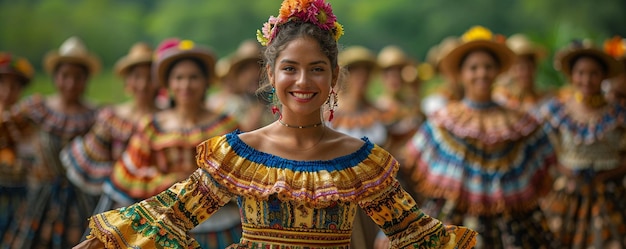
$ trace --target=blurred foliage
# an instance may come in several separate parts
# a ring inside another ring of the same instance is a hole
[[[97,101],[117,101],[120,94],[111,93],[107,96],[97,96],[110,85],[119,80],[111,76],[110,69],[117,59],[124,55],[134,42],[145,41],[156,46],[163,38],[174,37],[190,39],[213,48],[216,54],[221,57],[231,53],[243,39],[255,39],[255,33],[271,14],[277,16],[280,0],[108,0],[0,0],[0,50],[8,51],[28,58],[41,73],[41,60],[48,51],[57,48],[68,36],[76,35],[82,38],[90,49],[100,56],[105,68],[103,75],[94,77],[92,85],[98,85],[95,92]],[[416,59],[423,60],[428,49],[447,36],[458,36],[473,25],[484,25],[494,32],[508,36],[517,33],[524,33],[553,52],[575,38],[589,38],[598,43],[614,35],[626,36],[626,0],[604,0],[600,1],[578,0],[428,0],[421,1],[405,0],[330,0],[337,16],[346,29],[346,34],[340,42],[345,46],[354,45],[364,45],[376,51],[389,44],[399,45]],[[540,66],[539,81],[546,86],[561,84],[564,78],[552,70],[551,54]],[[50,82],[46,77],[41,76],[37,79]]]

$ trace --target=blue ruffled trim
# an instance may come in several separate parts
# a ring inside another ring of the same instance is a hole
[[[350,154],[329,160],[298,161],[287,159],[256,150],[245,143],[237,136],[243,132],[237,130],[230,133],[226,134],[226,140],[236,154],[244,159],[273,168],[282,169],[287,169],[296,172],[316,172],[321,170],[325,170],[329,172],[344,170],[355,166],[367,159],[375,145],[366,137],[360,139],[365,142],[358,150]]]
[[[509,156],[519,142],[509,143],[496,153],[489,153],[474,146],[462,139],[454,137],[454,141],[460,143],[464,151],[453,151],[448,143],[437,138],[433,125],[428,120],[416,135],[411,142],[414,148],[422,151],[422,160],[428,163],[431,172],[441,175],[446,175],[462,183],[465,188],[473,192],[489,192],[493,186],[487,186],[495,179],[499,179],[500,188],[506,192],[512,192],[526,188],[530,182],[530,172],[535,172],[542,167],[546,158],[554,152],[546,133],[531,135],[533,137],[525,143],[520,151],[521,155],[514,156],[510,166],[505,170],[486,170],[476,163],[502,159]],[[468,155],[473,155],[480,159],[476,162],[468,162]],[[479,183],[467,179],[482,179]]]
[[[542,110],[542,114],[547,121],[544,127],[547,133],[557,132],[562,129],[566,130],[574,134],[578,140],[582,140],[586,142],[592,142],[602,137],[606,132],[611,130],[618,126],[623,126],[625,122],[626,112],[625,108],[617,104],[611,104],[610,109],[604,113],[600,119],[595,122],[582,123],[575,120],[565,111],[565,105],[556,99],[553,99],[544,106]]]

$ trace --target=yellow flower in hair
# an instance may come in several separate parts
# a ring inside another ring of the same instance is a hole
[[[34,70],[31,65],[26,59],[20,58],[15,63],[15,68],[20,72],[29,78],[30,78],[33,76],[34,72]]]
[[[337,42],[338,41],[340,37],[344,34],[344,29],[342,25],[337,22],[335,22],[334,25],[335,32],[334,33],[334,38]]]
[[[492,32],[488,29],[482,26],[475,26],[463,34],[462,39],[463,42],[475,41],[476,40],[492,40],[493,36]]]
[[[182,40],[179,45],[179,49],[184,50],[189,50],[193,48],[194,46],[194,42],[190,40]]]
[[[626,49],[626,39],[622,39],[622,38],[618,36],[614,36],[614,37],[604,42],[604,51],[611,56],[615,58],[619,58],[625,55]]]

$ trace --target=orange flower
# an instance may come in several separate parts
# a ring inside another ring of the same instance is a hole
[[[623,57],[626,51],[626,41],[619,36],[614,36],[614,37],[604,42],[604,51],[608,54],[616,58]]]

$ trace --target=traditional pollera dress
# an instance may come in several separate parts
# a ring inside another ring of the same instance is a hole
[[[549,100],[550,95],[545,92],[540,92],[534,93],[527,90],[524,90],[510,83],[506,85],[498,85],[494,87],[492,94],[494,102],[499,104],[510,109],[526,111],[534,115],[538,115],[539,110],[540,106],[541,106]]]
[[[62,163],[66,168],[68,177],[75,185],[79,186],[85,191],[95,195],[100,195],[102,191],[102,183],[108,178],[111,173],[114,162],[121,157],[127,146],[129,140],[131,136],[136,129],[136,121],[128,120],[116,114],[113,107],[102,108],[96,119],[97,121],[88,134],[76,138],[62,150],[60,155]],[[94,211],[97,213],[110,210],[113,207],[106,207],[105,209]]]
[[[381,145],[385,143],[388,137],[385,123],[382,119],[382,111],[372,106],[368,106],[358,111],[352,112],[348,112],[340,110],[335,110],[333,120],[329,124],[333,129],[357,138],[367,136],[373,143]]]
[[[333,120],[327,124],[333,129],[357,138],[368,137],[369,140],[375,144],[382,146],[386,144],[389,138],[385,120],[383,118],[383,114],[381,110],[373,106],[367,106],[360,110],[351,112],[339,109],[335,111]],[[362,210],[358,210],[353,231],[352,247],[367,249],[371,248],[379,231],[377,226]]]
[[[384,122],[388,135],[387,143],[381,145],[395,157],[398,161],[403,162],[404,150],[406,143],[414,134],[418,129],[423,121],[425,120],[425,116],[420,111],[418,106],[407,106],[397,100],[382,98],[377,101],[377,105],[381,112],[381,120]]]
[[[548,138],[538,121],[526,113],[506,109],[492,102],[477,103],[464,100],[449,105],[430,116],[408,144],[407,166],[412,175],[415,191],[422,199],[424,212],[447,223],[467,226],[479,232],[479,242],[477,248],[535,248],[550,247],[551,237],[545,218],[538,207],[538,199],[549,190],[551,182],[548,172],[549,168],[555,162],[555,155]]]
[[[29,185],[26,203],[27,210],[14,221],[3,243],[3,247],[20,248],[33,248],[43,246],[47,248],[68,248],[78,243],[83,232],[87,227],[87,219],[93,210],[96,201],[96,197],[86,194],[78,187],[74,185],[67,179],[65,170],[60,162],[59,153],[68,142],[77,136],[85,134],[93,125],[97,111],[95,108],[89,108],[82,113],[68,114],[52,110],[47,106],[45,98],[40,95],[34,95],[25,100],[14,107],[13,119],[18,123],[28,123],[36,128],[32,138],[35,157],[32,169],[28,170]]]
[[[551,191],[542,202],[542,207],[548,218],[550,228],[554,231],[556,238],[567,248],[626,248],[626,176],[623,172],[615,174],[608,178],[598,176],[605,171],[624,166],[624,153],[626,149],[626,108],[617,104],[608,104],[592,115],[582,115],[575,109],[568,105],[566,101],[552,100],[540,109],[546,120],[546,127],[557,149],[558,161],[558,175]]]
[[[239,131],[212,138],[197,147],[197,162],[200,168],[186,180],[178,183],[157,195],[134,205],[94,216],[91,220],[92,236],[104,242],[107,248],[198,248],[198,244],[185,232],[208,218],[233,198],[237,199],[243,224],[243,235],[241,241],[227,248],[311,248],[349,248],[352,224],[357,208],[361,207],[386,233],[397,248],[435,248],[442,245],[452,248],[470,248],[474,232],[461,227],[447,226],[421,212],[414,201],[399,185],[394,177],[399,165],[389,153],[365,139],[362,147],[353,153],[330,160],[320,161],[294,161],[255,150],[239,139]]]
[[[0,242],[19,209],[23,210],[22,206],[26,195],[26,169],[23,160],[19,157],[18,148],[21,136],[20,128],[11,120],[9,111],[5,111],[1,114],[0,131]]]
[[[163,130],[155,115],[151,115],[144,118],[138,125],[138,129],[132,136],[125,151],[120,158],[114,165],[110,178],[105,180],[102,191],[114,202],[108,207],[119,207],[129,205],[157,194],[193,173],[197,168],[195,158],[195,147],[208,138],[229,133],[237,128],[237,122],[231,116],[220,115],[210,122],[189,130]],[[205,249],[212,248],[223,248],[229,244],[238,241],[241,235],[241,228],[238,209],[234,203],[221,210],[214,218],[192,231],[192,234]]]

